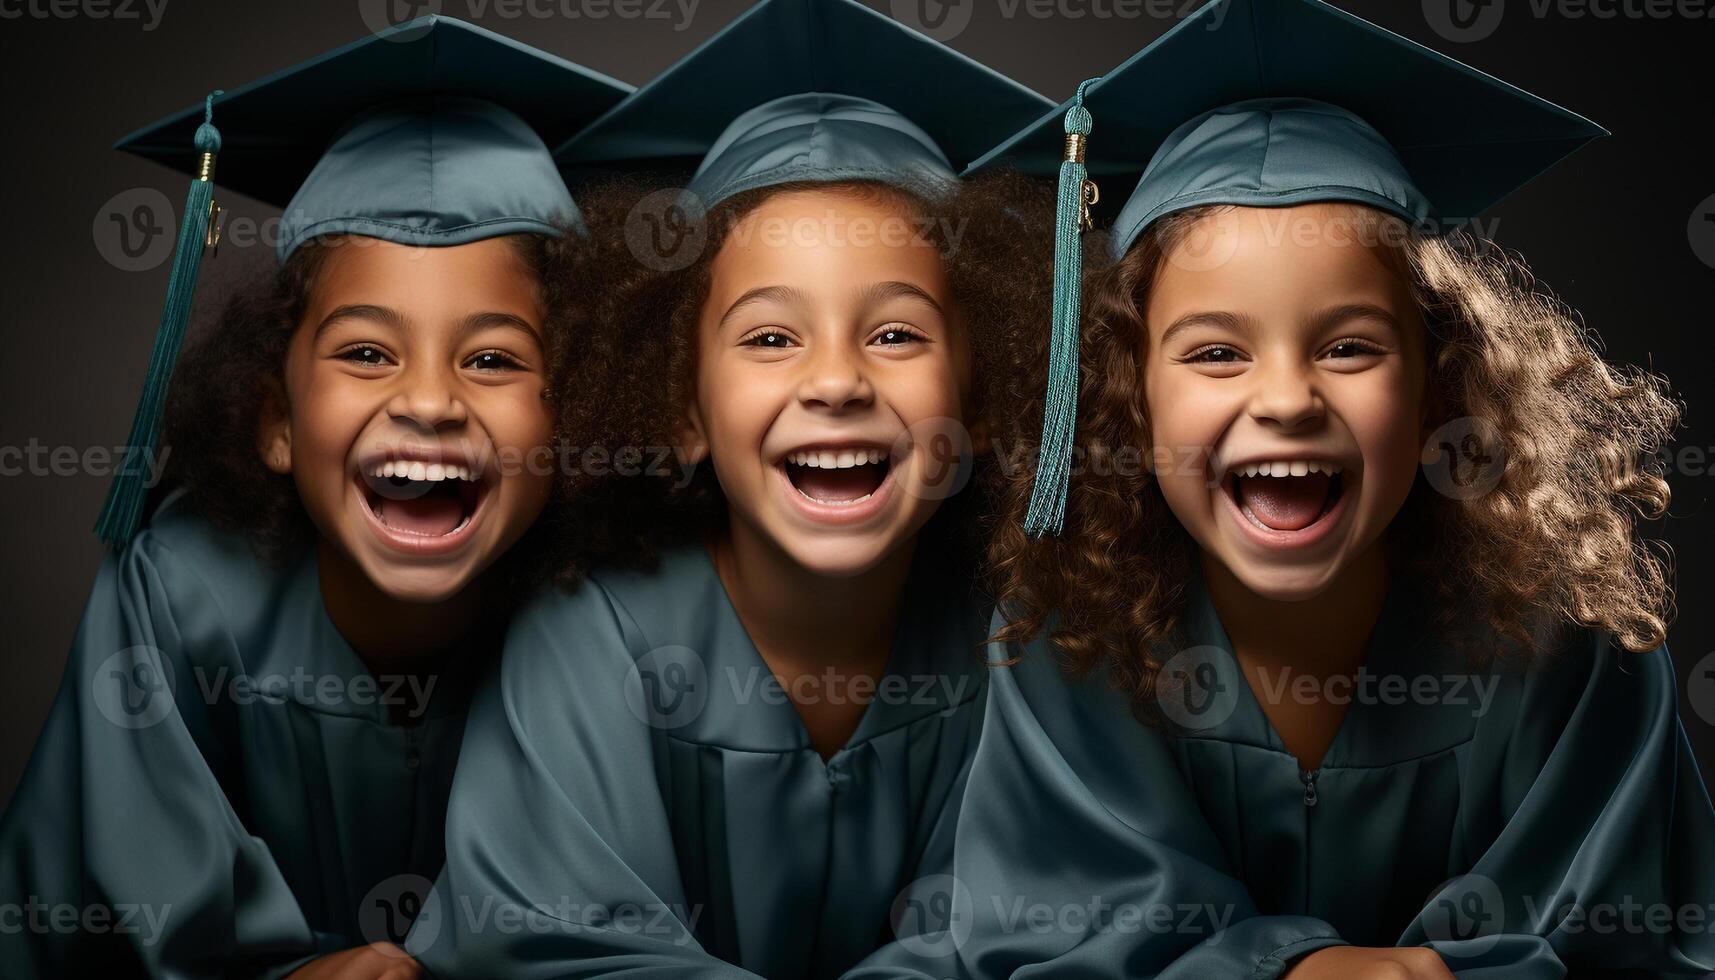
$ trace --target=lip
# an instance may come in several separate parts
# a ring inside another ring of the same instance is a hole
[[[898,463],[888,445],[872,441],[849,440],[805,443],[791,449],[776,459],[771,467],[782,492],[792,508],[813,523],[828,526],[850,526],[870,520],[888,507],[896,493]],[[787,474],[787,459],[793,454],[815,450],[833,452],[859,449],[878,449],[888,455],[888,472],[878,487],[858,503],[829,503],[815,500],[800,492]]]
[[[490,472],[462,446],[403,444],[372,449],[359,456],[351,480],[357,499],[356,504],[366,523],[380,543],[389,550],[412,558],[440,558],[459,552],[471,542],[488,509],[491,496],[497,491]],[[374,492],[367,474],[376,467],[390,461],[459,466],[468,469],[477,488],[475,504],[466,520],[456,530],[444,535],[419,535],[393,528],[383,522],[370,503],[370,494]]]
[[[1355,495],[1357,489],[1350,468],[1343,468],[1343,474],[1348,478],[1335,505],[1308,527],[1297,530],[1278,530],[1261,527],[1251,521],[1240,508],[1234,494],[1228,489],[1227,481],[1234,478],[1230,469],[1224,472],[1215,489],[1224,502],[1224,509],[1230,520],[1247,540],[1263,550],[1278,552],[1296,551],[1312,547],[1328,539],[1350,511],[1349,502]],[[1327,460],[1328,457],[1269,456],[1256,458],[1254,462]],[[1251,461],[1243,461],[1232,466],[1251,465]]]

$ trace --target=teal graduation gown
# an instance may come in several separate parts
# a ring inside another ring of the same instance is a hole
[[[1145,726],[1099,673],[1080,680],[1065,675],[1040,639],[991,676],[988,717],[962,809],[955,874],[965,892],[951,937],[957,954],[915,964],[919,973],[989,977],[1276,977],[1305,953],[1336,944],[1431,947],[1464,978],[1698,975],[1715,967],[1715,817],[1676,711],[1676,682],[1665,648],[1635,656],[1584,630],[1535,664],[1475,672],[1425,638],[1423,614],[1400,588],[1390,594],[1365,656],[1371,694],[1357,688],[1319,770],[1301,773],[1246,683],[1212,604],[1198,588],[1187,610],[1185,660],[1167,662],[1179,701],[1163,728]]]
[[[825,763],[812,746],[800,718],[746,633],[704,548],[674,550],[651,572],[598,573],[574,593],[550,592],[514,618],[497,680],[477,694],[449,809],[446,870],[407,947],[438,977],[720,977],[835,978],[893,937],[889,915],[907,888],[950,870],[957,806],[984,709],[981,646],[987,616],[965,577],[949,576],[923,559],[913,571],[888,667],[851,740]],[[821,696],[844,696],[830,684]]]
[[[18,930],[0,929],[0,977],[34,977],[138,973],[177,977],[277,975],[315,955],[390,937],[403,942],[411,912],[442,864],[444,811],[471,686],[457,666],[430,686],[374,677],[333,626],[322,603],[313,555],[280,567],[259,560],[245,539],[214,530],[173,495],[129,546],[105,558],[80,625],[56,701],[0,830],[0,894],[35,908]]]

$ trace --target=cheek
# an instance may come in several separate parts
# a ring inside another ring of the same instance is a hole
[[[1339,389],[1338,410],[1351,430],[1365,461],[1366,480],[1375,491],[1377,500],[1402,500],[1415,478],[1420,460],[1420,403],[1407,379],[1394,373],[1373,372],[1374,377],[1353,378]]]
[[[546,445],[552,436],[552,411],[548,400],[542,397],[540,383],[521,383],[480,389],[469,398],[478,408],[478,416],[494,441],[499,445],[520,448],[529,448]]]

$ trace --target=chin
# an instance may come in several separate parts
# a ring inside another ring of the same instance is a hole
[[[812,540],[808,536],[788,535],[777,540],[785,553],[809,574],[825,578],[854,578],[875,570],[899,547],[897,542],[866,536],[859,538],[841,535],[815,535]]]
[[[1223,559],[1223,563],[1238,582],[1258,597],[1275,602],[1298,602],[1313,599],[1327,591],[1339,576],[1340,564],[1337,560],[1300,566],[1269,565],[1248,561],[1228,561]]]
[[[403,602],[431,604],[448,600],[462,592],[476,576],[463,567],[401,567],[391,562],[363,561],[361,565],[365,575],[377,589],[390,598]]]

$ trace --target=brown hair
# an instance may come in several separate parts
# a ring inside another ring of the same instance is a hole
[[[705,236],[697,257],[682,269],[663,269],[660,262],[643,260],[636,237],[652,204],[673,193],[663,182],[611,180],[579,195],[591,222],[591,248],[601,254],[584,267],[596,305],[578,362],[566,361],[554,387],[601,392],[604,397],[564,398],[559,405],[559,436],[570,448],[596,448],[607,461],[631,452],[631,473],[565,474],[561,480],[575,504],[561,510],[555,533],[562,581],[570,584],[595,565],[646,566],[666,547],[703,539],[725,525],[725,499],[706,461],[684,480],[675,448],[694,387],[698,316],[708,296],[712,263],[729,230],[773,195],[807,189],[838,191],[887,204],[917,220],[921,235],[941,251],[971,347],[974,411],[978,417],[1007,396],[1022,367],[1023,335],[1038,329],[1049,308],[1048,265],[1052,255],[1050,192],[1019,175],[997,174],[964,182],[949,195],[920,193],[869,181],[792,183],[742,193],[718,204],[701,220]],[[944,505],[926,529],[974,555],[979,551],[986,500],[996,481],[992,465],[979,458],[969,487]]]
[[[1421,584],[1435,600],[1438,633],[1479,659],[1505,637],[1523,657],[1544,652],[1568,623],[1606,631],[1632,652],[1661,644],[1673,603],[1664,558],[1633,533],[1637,517],[1662,515],[1670,499],[1654,455],[1678,425],[1679,409],[1663,379],[1635,367],[1608,364],[1573,312],[1536,284],[1522,260],[1461,232],[1443,238],[1408,234],[1400,225],[1403,258],[1429,332],[1430,395],[1446,420],[1467,419],[1499,438],[1505,461],[1494,489],[1463,499],[1440,494],[1420,475],[1388,532],[1390,567]],[[989,545],[990,568],[1010,621],[996,639],[1023,643],[1047,629],[1065,667],[1080,674],[1105,665],[1116,685],[1144,707],[1151,703],[1160,652],[1173,640],[1182,615],[1195,547],[1145,468],[1111,465],[1116,447],[1148,447],[1150,428],[1141,383],[1147,341],[1145,300],[1166,256],[1215,205],[1175,214],[1154,224],[1122,259],[1092,270],[1086,279],[1088,314],[1082,339],[1077,444],[1087,464],[1073,474],[1062,536],[1034,540],[1021,530],[1033,483],[1032,467],[1017,468],[1003,491],[1002,518]],[[1035,442],[1041,422],[1046,336],[1030,337],[1037,361],[1035,390],[1015,403],[1007,428],[1014,438]]]
[[[219,528],[244,534],[269,560],[282,561],[313,539],[314,530],[290,475],[275,474],[262,463],[257,446],[259,428],[271,397],[284,400],[286,355],[322,268],[341,243],[339,239],[317,239],[298,248],[281,266],[242,280],[220,308],[216,319],[193,337],[175,370],[165,414],[163,444],[168,452],[165,488],[184,487],[191,509]],[[580,247],[576,236],[557,237],[531,234],[507,238],[543,290],[549,369],[566,355],[582,300],[570,285],[577,280],[562,271]]]

